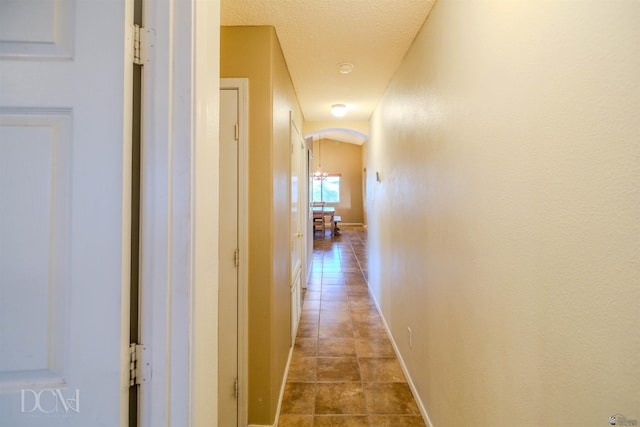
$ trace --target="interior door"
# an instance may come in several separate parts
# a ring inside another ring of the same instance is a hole
[[[238,426],[238,421],[238,266],[239,262],[238,255],[239,242],[238,235],[238,174],[239,142],[237,136],[238,122],[239,93],[237,89],[229,89],[221,88],[220,93],[220,200],[219,231],[220,235],[219,246],[219,269],[220,273],[219,290],[219,410],[218,426]]]
[[[305,264],[306,266],[303,287],[306,288],[307,284],[306,282],[309,278],[312,269],[313,239],[313,215],[311,203],[313,187],[312,167],[313,163],[313,140],[311,136],[305,140],[304,161],[304,177],[306,180],[306,187],[304,191],[305,208],[306,216],[303,212],[303,218],[304,228],[307,232],[307,236],[304,240],[304,244],[306,248],[305,253]]]
[[[0,415],[2,426],[44,426],[49,427],[124,426],[128,424],[128,375],[131,154],[131,46],[131,1],[44,0],[32,1],[4,0],[0,2]]]
[[[304,211],[302,203],[302,186],[306,185],[306,180],[302,179],[301,170],[302,172],[301,164],[303,144],[301,136],[297,126],[291,117],[290,124],[291,153],[290,166],[290,186],[291,192],[290,196],[291,206],[290,210],[291,248],[291,311],[292,318],[291,323],[291,342],[294,343],[301,309],[302,244],[304,235],[304,224],[302,217]]]

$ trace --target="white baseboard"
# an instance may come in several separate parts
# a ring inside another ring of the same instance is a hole
[[[423,419],[428,427],[434,427],[434,426],[429,417],[422,401],[412,380],[405,363],[399,350],[392,334],[385,319],[379,304],[377,300],[368,286],[369,291],[369,295],[373,301],[380,316],[385,329],[401,366],[410,388],[413,394]]]

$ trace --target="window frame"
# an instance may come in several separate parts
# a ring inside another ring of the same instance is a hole
[[[312,202],[323,202],[327,205],[338,205],[341,201],[342,174],[336,173],[329,173],[324,177],[320,178],[312,177],[313,181],[311,189],[312,192],[311,196]],[[328,201],[324,200],[324,182],[329,178],[338,178],[338,188],[337,201]],[[320,182],[320,200],[316,200],[314,197],[315,191],[314,192],[316,180]]]

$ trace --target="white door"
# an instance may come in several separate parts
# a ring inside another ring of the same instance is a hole
[[[291,117],[290,124],[291,153],[290,166],[290,186],[291,192],[290,196],[291,204],[290,214],[291,228],[291,271],[292,275],[291,280],[291,342],[294,343],[301,309],[301,287],[302,265],[302,246],[304,234],[304,222],[302,218],[304,207],[302,203],[302,195],[303,187],[306,183],[301,174],[302,169],[301,165],[304,146],[302,138],[297,126]]]
[[[132,6],[129,1],[49,0],[28,1],[0,0],[0,425],[6,426],[87,427],[128,425],[128,372],[131,148],[131,84],[132,66],[128,58]]]
[[[238,89],[220,89],[220,96],[220,202],[219,231],[220,235],[219,246],[219,269],[220,273],[219,288],[219,420],[218,425],[222,427],[238,425],[238,386],[236,382],[238,378],[238,266],[239,262],[238,219],[238,154],[239,142],[237,136],[239,96]]]

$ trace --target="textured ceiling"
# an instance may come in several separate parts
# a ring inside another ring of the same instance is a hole
[[[221,25],[270,25],[275,27],[301,106],[306,121],[340,120],[330,115],[330,105],[338,103],[347,104],[350,109],[345,119],[352,120],[369,120],[371,115],[386,87],[433,5],[434,0],[221,0]],[[339,74],[337,63],[348,62],[355,64],[351,74]]]

